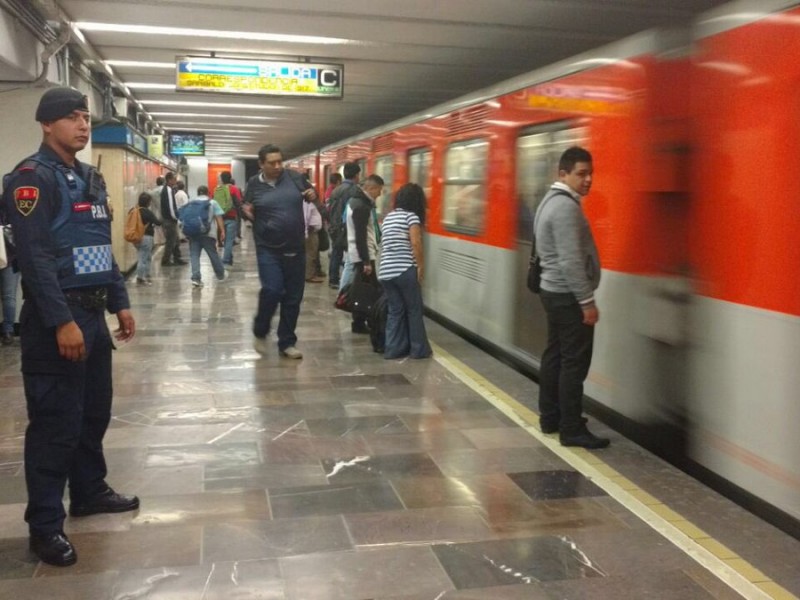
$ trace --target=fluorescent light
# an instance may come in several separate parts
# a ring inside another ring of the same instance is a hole
[[[105,63],[112,66],[127,67],[132,67],[155,68],[176,70],[176,62],[160,62],[146,61],[124,60],[104,60]]]
[[[150,113],[150,114],[163,117],[197,117],[220,118],[228,119],[233,118],[257,120],[270,120],[275,119],[278,117],[264,116],[260,115],[256,116],[229,114],[214,114],[202,113],[180,112],[154,112],[156,111]]]
[[[83,31],[94,31],[137,34],[219,38],[241,40],[310,44],[361,44],[364,42],[342,38],[256,32],[248,31],[234,31],[219,29],[200,29],[177,27],[125,24],[118,23],[77,22],[73,24]]]
[[[255,110],[272,110],[287,109],[292,108],[287,106],[262,104],[242,103],[212,102],[184,101],[162,100],[149,100],[145,99],[140,101],[145,105],[166,106],[178,106],[201,107],[217,107],[240,108]]]
[[[128,82],[126,85],[131,88],[136,89],[166,89],[175,90],[175,84],[150,83],[142,82]]]
[[[212,126],[219,125],[211,121],[166,121],[159,118],[159,122],[163,125],[168,126],[181,126],[181,127],[189,125],[194,126],[198,125],[203,126],[207,125]],[[225,123],[225,126],[232,128],[249,128],[262,129],[271,127],[271,125],[265,124],[259,124]]]
[[[205,127],[192,127],[188,129],[191,131],[206,132],[213,132],[226,134],[230,132],[230,129],[211,128]],[[167,127],[168,130],[173,131],[183,131],[183,129],[176,127]],[[254,132],[253,131],[254,135],[258,132]]]

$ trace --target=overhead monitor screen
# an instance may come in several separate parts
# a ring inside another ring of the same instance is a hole
[[[205,134],[193,132],[169,132],[168,139],[169,153],[174,156],[205,156]]]

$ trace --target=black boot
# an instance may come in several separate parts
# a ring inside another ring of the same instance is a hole
[[[73,564],[77,561],[77,555],[73,546],[64,533],[60,531],[48,534],[30,534],[29,547],[32,553],[36,555],[42,562],[56,566],[69,566]]]

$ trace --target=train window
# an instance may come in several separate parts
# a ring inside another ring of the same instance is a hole
[[[360,174],[361,178],[363,178],[367,176],[366,169],[366,162],[367,162],[365,158],[363,158],[355,161],[358,165],[360,169]]]
[[[442,223],[446,229],[476,235],[482,231],[484,226],[486,195],[486,176],[488,156],[488,142],[484,140],[470,140],[472,141],[455,143],[449,146],[445,158],[444,200],[442,214]]]
[[[423,188],[426,198],[430,199],[432,188],[432,173],[431,169],[432,161],[432,152],[426,148],[409,152],[408,160],[409,182],[418,184]]]
[[[326,188],[326,190],[329,183],[331,172],[331,165],[325,165],[323,168],[323,179],[324,179],[323,183]]]
[[[393,175],[393,159],[391,155],[386,155],[377,158],[375,161],[375,167],[374,172],[384,180],[384,186],[382,196],[376,200],[376,206],[379,220],[382,220],[385,215],[391,210],[391,199]]]
[[[521,134],[517,142],[517,191],[520,216],[517,236],[519,240],[532,241],[533,216],[539,203],[558,175],[558,161],[564,150],[573,145],[586,145],[587,131],[582,127],[565,127],[562,121],[555,130],[552,125]]]

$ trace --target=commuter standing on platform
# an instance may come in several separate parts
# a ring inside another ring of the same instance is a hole
[[[349,197],[346,212],[346,223],[348,246],[348,261],[352,265],[353,277],[358,276],[367,281],[377,282],[375,270],[375,262],[378,257],[378,250],[381,239],[375,205],[375,200],[381,196],[384,184],[384,180],[375,173],[366,178],[363,184],[355,189]],[[351,332],[356,333],[370,333],[366,321],[367,314],[359,312],[353,311],[352,315]]]
[[[111,416],[112,388],[112,341],[104,315],[106,308],[117,316],[119,330],[114,335],[121,343],[135,336],[135,324],[123,278],[111,253],[111,231],[105,184],[94,168],[77,160],[75,155],[88,144],[91,131],[87,97],[75,89],[60,87],[45,91],[35,112],[44,136],[38,152],[22,162],[6,180],[3,204],[14,231],[17,265],[21,273],[24,298],[21,315],[22,372],[29,422],[26,432],[24,456],[28,501],[25,517],[30,529],[30,549],[44,562],[59,566],[71,565],[78,559],[74,547],[62,531],[65,514],[62,498],[68,480],[71,516],[130,511],[139,507],[139,498],[117,494],[106,482],[107,468],[101,444]]]
[[[179,239],[177,208],[174,195],[175,175],[173,172],[168,172],[165,177],[165,183],[161,191],[160,204],[162,224],[162,229],[165,236],[165,244],[161,262],[162,266],[183,265],[187,262],[181,259]]]
[[[283,357],[302,359],[302,353],[295,347],[297,340],[295,331],[305,287],[305,223],[303,205],[304,201],[316,201],[316,193],[299,174],[284,169],[282,154],[279,148],[273,145],[265,145],[259,150],[258,157],[261,172],[248,180],[243,207],[244,216],[252,221],[261,289],[259,295],[258,309],[254,320],[253,331],[255,337],[254,348],[261,354],[267,354],[266,337],[270,330],[273,315],[280,303],[280,319],[278,329],[278,350]]]
[[[154,227],[162,225],[156,216],[150,209],[152,202],[152,198],[149,193],[144,192],[139,196],[138,206],[132,210],[139,210],[142,221],[145,227],[143,237],[136,246],[137,250],[137,272],[136,283],[139,285],[152,285],[151,276],[151,271],[152,253],[154,245]]]
[[[534,220],[534,234],[542,268],[540,297],[547,315],[548,341],[541,363],[539,397],[540,425],[544,433],[559,432],[561,445],[599,449],[609,445],[609,440],[595,436],[588,429],[582,416],[583,385],[589,370],[592,356],[594,328],[600,317],[595,302],[594,291],[599,285],[601,272],[598,253],[589,224],[581,208],[581,198],[589,192],[593,178],[592,155],[586,150],[576,146],[565,151],[560,158],[558,178],[539,205]]]
[[[337,288],[341,289],[342,269],[347,248],[347,236],[346,225],[343,215],[344,209],[352,193],[357,189],[359,176],[361,169],[357,162],[348,162],[343,166],[344,180],[332,192],[327,203],[326,210],[329,222],[330,252],[329,275],[329,284],[331,288]]]
[[[422,228],[425,222],[426,200],[424,192],[418,184],[410,183],[400,188],[396,195],[394,209],[387,215],[382,224],[382,229],[379,277],[387,298],[388,310],[384,351],[384,358],[391,359],[409,356],[413,359],[429,358],[433,352],[427,338],[423,317],[423,308],[421,285],[424,275]]]
[[[0,338],[0,343],[5,346],[13,344],[14,340],[14,328],[16,316],[16,305],[17,290],[19,283],[19,273],[15,272],[12,263],[11,249],[7,247],[8,264],[0,270],[0,301],[3,307],[2,316],[2,334]],[[0,202],[0,244],[6,244],[5,239],[11,236],[11,226],[1,226],[7,220],[3,215],[3,206]]]

